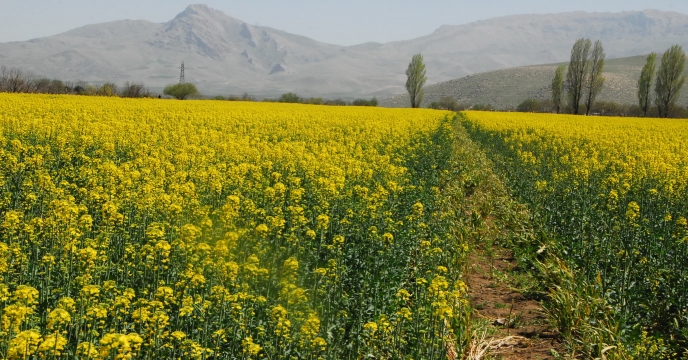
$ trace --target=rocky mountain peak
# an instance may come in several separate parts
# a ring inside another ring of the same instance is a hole
[[[194,19],[201,19],[222,18],[229,17],[221,11],[211,8],[204,4],[191,4],[183,11],[176,16],[175,19],[181,19],[185,18]]]
[[[164,31],[157,34],[151,44],[158,47],[183,51],[187,51],[203,55],[218,60],[230,53],[236,52],[236,43],[240,42],[240,33],[242,29],[243,22],[227,15],[220,11],[201,4],[189,6],[172,20],[164,24]]]
[[[222,27],[231,26],[237,26],[244,23],[240,20],[232,17],[219,10],[217,10],[201,4],[202,5],[189,5],[185,10],[180,13],[172,20],[166,23],[168,24],[177,23],[183,23],[199,27],[214,28],[217,30],[223,30]]]

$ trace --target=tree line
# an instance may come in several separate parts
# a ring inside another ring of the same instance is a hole
[[[282,94],[278,99],[271,99],[267,98],[262,101],[269,102],[294,103],[317,105],[342,106],[367,106],[374,107],[378,106],[378,101],[376,97],[369,99],[364,99],[360,98],[349,102],[340,98],[334,99],[324,99],[320,97],[312,97],[308,98],[299,96],[298,94],[291,92]]]
[[[130,98],[153,97],[152,92],[141,83],[127,82],[121,87],[112,82],[107,82],[100,84],[92,85],[84,81],[71,82],[37,76],[17,68],[8,68],[0,65],[0,92],[86,95],[97,96],[116,96]],[[264,99],[263,101],[272,102],[295,103],[340,106],[378,106],[378,98],[366,99],[356,99],[352,101],[348,101],[341,99],[324,99],[320,97],[305,98],[290,92],[281,95],[278,99]],[[180,100],[192,98],[197,98],[201,96],[195,84],[186,82],[166,86],[163,91],[164,94]],[[241,96],[214,96],[212,100],[256,101],[256,98],[245,93]]]
[[[582,101],[585,108],[585,114],[589,115],[595,100],[604,86],[605,78],[602,74],[604,67],[605,54],[601,42],[597,40],[593,46],[590,39],[579,39],[572,48],[570,61],[567,69],[563,65],[557,68],[552,83],[552,100],[557,113],[561,111],[564,91],[566,87],[570,107],[573,114],[579,114]],[[669,117],[675,107],[686,78],[683,74],[686,58],[681,46],[675,44],[663,54],[659,68],[656,67],[656,53],[651,53],[647,58],[637,83],[637,93],[638,103],[643,116],[647,116],[652,103],[654,103],[659,117]],[[566,76],[564,81],[564,71],[566,71]]]
[[[126,82],[123,86],[119,87],[115,83],[107,82],[100,84],[92,85],[84,81],[70,82],[38,76],[25,72],[18,68],[9,68],[4,66],[0,66],[0,92],[19,93],[69,94],[81,95],[104,96],[115,96],[132,98],[147,97],[151,97],[151,93],[142,83]]]
[[[516,108],[517,111],[532,112],[552,112],[560,113],[567,110],[576,115],[583,114],[588,115],[593,114],[631,116],[647,116],[653,105],[657,112],[657,116],[665,118],[671,116],[688,117],[688,110],[675,106],[686,79],[684,72],[686,56],[681,46],[675,45],[665,51],[657,68],[656,59],[658,54],[654,53],[649,55],[637,81],[637,91],[638,105],[626,105],[609,102],[595,102],[604,87],[606,79],[603,73],[606,55],[602,43],[598,40],[593,43],[590,39],[582,38],[574,42],[568,66],[562,65],[556,68],[551,85],[551,99],[546,101],[531,99],[527,99]],[[407,78],[406,87],[412,108],[421,107],[424,95],[423,87],[426,81],[426,71],[421,54],[415,54],[410,62],[406,71]],[[431,108],[457,111],[470,108],[491,109],[490,105],[481,105],[471,106],[459,104],[453,98],[444,97],[438,102],[433,102],[428,106]]]
[[[649,105],[654,100],[658,113],[660,117],[668,117],[670,112],[673,108],[680,94],[681,89],[685,83],[686,77],[683,73],[684,71],[686,56],[680,45],[674,45],[663,54],[659,68],[656,72],[656,77],[654,87],[654,94],[648,90],[652,88],[655,69],[656,54],[652,53],[647,57],[645,66],[643,68],[638,83],[638,97],[639,103],[646,116],[649,109]]]

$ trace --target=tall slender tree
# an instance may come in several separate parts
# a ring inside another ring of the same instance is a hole
[[[659,117],[668,117],[670,112],[679,96],[680,91],[686,80],[686,76],[683,74],[685,66],[686,56],[680,45],[674,45],[666,51],[663,55],[656,79],[655,88],[656,97],[655,102],[658,108]]]
[[[562,100],[562,96],[564,92],[564,73],[567,68],[563,65],[556,68],[554,79],[553,77],[551,88],[552,86],[552,100],[556,110],[556,113],[559,114],[561,109]]]
[[[646,59],[646,63],[643,68],[640,76],[638,80],[638,91],[637,95],[640,107],[642,110],[645,117],[646,117],[650,106],[652,102],[652,87],[656,71],[656,53],[652,52]]]
[[[597,40],[594,45],[589,58],[589,72],[586,79],[586,88],[587,92],[586,97],[586,115],[589,115],[593,104],[596,98],[604,86],[605,78],[602,74],[604,68],[605,58],[605,53],[601,41]]]
[[[579,114],[580,102],[583,96],[583,92],[585,84],[586,76],[588,72],[590,64],[589,59],[589,55],[592,45],[591,40],[582,38],[577,40],[572,49],[571,56],[566,79],[568,84],[568,94],[569,102],[574,114]]]
[[[423,62],[423,58],[421,54],[415,54],[413,57],[406,71],[407,78],[406,87],[410,97],[411,107],[413,108],[417,108],[421,106],[424,95],[423,87],[426,81],[426,73],[425,66]]]

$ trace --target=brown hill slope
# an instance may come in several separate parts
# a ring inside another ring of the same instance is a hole
[[[513,109],[525,99],[535,99],[542,100],[551,98],[551,91],[550,84],[557,66],[563,64],[548,64],[504,69],[482,73],[427,86],[423,103],[424,108],[434,101],[438,101],[443,97],[450,97],[465,105],[484,104],[489,104],[498,109]],[[606,60],[604,76],[606,80],[605,86],[598,98],[599,101],[607,101],[622,104],[636,104],[637,80],[641,70],[645,63],[646,56],[635,56],[624,58]],[[380,101],[380,106],[393,107],[409,107],[410,103],[406,94],[401,94]],[[688,105],[688,89],[684,89],[678,102],[682,106]]]

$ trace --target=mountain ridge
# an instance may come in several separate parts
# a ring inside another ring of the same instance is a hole
[[[185,61],[187,80],[194,82],[202,92],[209,94],[248,93],[259,96],[273,96],[292,91],[305,96],[340,97],[348,98],[377,96],[383,98],[404,92],[406,66],[414,53],[423,53],[428,71],[428,83],[437,83],[491,70],[564,61],[568,58],[571,46],[579,36],[601,39],[610,58],[660,51],[674,43],[688,43],[688,15],[654,10],[616,13],[593,13],[579,12],[542,15],[513,15],[458,25],[443,25],[430,34],[418,38],[384,43],[371,42],[348,46],[329,44],[265,26],[251,25],[205,5],[191,5],[164,24],[142,20],[124,20],[83,26],[57,35],[20,42],[0,43],[0,65],[20,68],[41,75],[74,81],[78,80],[122,83],[128,81],[142,82],[156,90],[178,79],[180,62]]]

